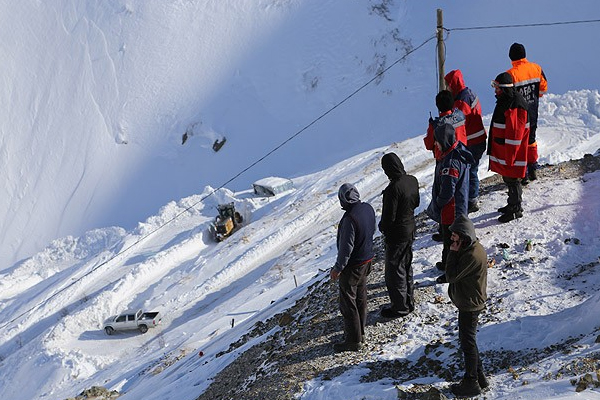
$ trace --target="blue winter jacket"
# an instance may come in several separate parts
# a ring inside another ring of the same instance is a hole
[[[373,240],[376,224],[375,213],[371,205],[360,201],[358,192],[354,186],[346,183],[340,189],[338,195],[342,208],[346,210],[338,226],[337,241],[338,255],[333,269],[340,273],[347,266],[353,267],[361,265],[369,261],[374,257]]]
[[[460,215],[467,215],[468,206],[469,170],[474,161],[473,156],[465,146],[455,138],[454,129],[449,123],[435,129],[435,139],[442,145],[442,152],[436,164],[431,202],[426,211],[429,217],[440,224],[449,225]]]

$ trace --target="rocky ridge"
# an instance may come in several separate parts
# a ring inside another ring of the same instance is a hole
[[[456,311],[444,297],[438,295],[432,286],[416,287],[415,298],[417,304],[434,303],[437,313],[419,307],[405,319],[387,320],[379,316],[379,310],[388,300],[383,274],[383,243],[379,239],[376,244],[377,253],[368,282],[369,307],[366,334],[367,339],[363,351],[334,354],[331,344],[343,339],[342,320],[338,310],[337,284],[329,280],[326,270],[318,281],[308,288],[308,293],[287,311],[255,325],[254,329],[232,345],[228,351],[233,351],[252,339],[263,335],[272,330],[276,331],[265,340],[242,353],[236,360],[218,374],[206,391],[197,400],[222,399],[294,399],[302,391],[304,382],[312,379],[331,380],[358,364],[370,370],[362,379],[366,382],[373,382],[388,377],[399,383],[421,377],[436,375],[448,381],[456,380],[462,370],[462,357],[455,341],[434,340],[425,347],[425,355],[416,361],[400,360],[382,361],[376,357],[384,346],[405,334],[405,321],[421,313],[422,324],[442,324],[448,330],[455,330],[455,325],[442,320]],[[577,337],[547,348],[528,351],[483,351],[486,372],[492,376],[500,372],[510,372],[515,379],[519,379],[520,371],[529,370],[539,361],[556,352],[568,351]],[[545,165],[538,172],[538,179],[563,179],[579,177],[586,173],[600,169],[599,153],[556,165]],[[600,378],[589,374],[600,370],[600,353],[572,365],[566,365],[557,376],[547,375],[545,379],[561,378],[564,373],[573,377],[573,384],[580,388],[598,386]],[[450,390],[440,390],[429,385],[415,385],[408,391],[399,389],[399,399],[444,399]],[[481,195],[484,199],[488,193],[506,189],[501,179],[497,174],[481,182]],[[417,236],[432,235],[433,227],[421,213],[417,218]],[[480,318],[481,326],[494,320],[495,309],[498,305],[492,300]],[[598,267],[598,261],[591,268]]]

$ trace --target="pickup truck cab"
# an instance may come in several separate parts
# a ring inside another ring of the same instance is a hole
[[[160,324],[162,319],[159,312],[145,312],[141,309],[136,310],[129,310],[116,316],[112,316],[104,322],[104,330],[107,335],[112,335],[115,331],[124,330],[138,330],[142,333],[146,333],[149,328],[153,328]]]

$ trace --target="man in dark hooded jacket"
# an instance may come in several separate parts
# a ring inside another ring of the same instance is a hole
[[[449,284],[448,293],[451,300],[458,309],[459,341],[464,356],[465,372],[464,376],[460,383],[451,385],[451,390],[455,395],[471,397],[478,395],[489,385],[484,373],[476,341],[476,334],[479,314],[484,309],[487,298],[487,253],[477,239],[473,223],[464,215],[460,215],[450,227],[452,241],[446,265],[446,278]]]
[[[341,206],[345,211],[338,225],[337,240],[337,246],[338,252],[335,264],[331,270],[330,276],[333,281],[339,279],[339,299],[340,311],[343,317],[345,338],[344,342],[334,344],[334,352],[359,351],[364,340],[367,310],[367,295],[366,280],[371,268],[371,262],[374,256],[373,240],[376,224],[375,213],[371,205],[360,201],[359,191],[351,183],[345,183],[339,188],[338,195]]]
[[[415,177],[406,173],[399,157],[394,153],[388,153],[383,156],[381,161],[382,167],[390,182],[383,192],[382,216],[379,225],[379,229],[385,237],[385,280],[391,304],[387,307],[382,308],[381,315],[386,318],[394,318],[406,316],[414,310],[412,258],[413,258],[412,247],[414,239],[415,229],[414,210],[418,207],[420,202],[418,181]]]
[[[432,188],[432,199],[426,211],[429,217],[440,224],[443,240],[442,261],[436,264],[437,269],[444,270],[449,247],[451,243],[449,227],[459,215],[468,214],[469,184],[469,175],[470,167],[474,162],[472,155],[464,145],[456,139],[453,126],[449,124],[442,124],[435,129],[435,144],[439,151],[434,174],[434,182]]]

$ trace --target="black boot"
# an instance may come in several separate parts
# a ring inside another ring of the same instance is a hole
[[[530,181],[533,181],[537,179],[537,173],[536,171],[538,167],[538,163],[536,162],[537,163],[528,164],[527,167],[527,176]]]
[[[531,168],[531,169],[528,174],[528,177],[530,181],[533,181],[537,179],[537,173],[535,168]]]
[[[483,373],[484,372],[479,372],[478,374],[478,378],[477,380],[481,390],[483,391],[489,387],[489,383],[486,377]]]
[[[408,312],[400,312],[392,310],[390,307],[383,307],[380,312],[380,315],[384,318],[392,319],[406,316],[410,313]]]
[[[520,218],[523,216],[522,209],[519,208],[521,207],[516,207],[509,210],[499,217],[498,220],[499,222],[504,223]]]
[[[333,345],[334,352],[339,353],[341,352],[352,351],[354,352],[359,351],[363,348],[362,343],[344,342],[340,342],[342,343],[337,343]]]
[[[468,203],[468,213],[475,212],[479,210],[479,206],[477,200],[469,200]]]
[[[502,214],[507,213],[511,206],[510,205],[506,205],[506,206],[498,208],[497,211]]]
[[[450,388],[453,394],[454,394],[458,397],[473,397],[481,394],[481,389],[478,383],[477,379],[469,379],[463,378],[460,383],[451,385]]]

